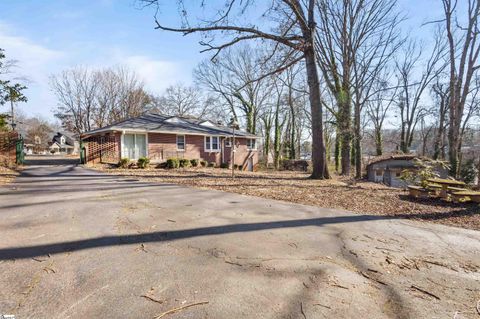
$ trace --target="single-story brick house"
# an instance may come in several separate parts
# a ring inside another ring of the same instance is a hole
[[[407,186],[407,184],[401,177],[403,171],[409,169],[415,169],[415,164],[414,160],[419,157],[412,154],[389,154],[376,157],[369,162],[367,166],[367,177],[368,181],[379,183],[382,183],[388,186],[401,188]],[[446,178],[448,175],[448,171],[442,167],[438,167],[436,170],[440,178]]]
[[[151,163],[161,163],[171,158],[199,159],[214,163],[218,166],[223,163],[231,165],[232,143],[232,129],[228,127],[205,120],[175,116],[167,116],[156,114],[147,114],[87,132],[81,135],[81,139],[84,146],[84,154],[86,162],[92,163],[105,162],[117,162],[121,158],[128,158],[133,161],[141,157],[148,157]],[[257,136],[241,130],[235,130],[235,164],[240,166],[245,170],[253,170],[254,166],[258,163]]]

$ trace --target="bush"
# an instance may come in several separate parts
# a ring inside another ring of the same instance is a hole
[[[199,160],[197,159],[191,159],[190,162],[192,167],[198,167],[199,163]]]
[[[179,159],[175,158],[169,158],[171,159],[167,159],[166,166],[166,167],[171,169],[176,168],[178,168],[180,166]]]
[[[207,161],[203,160],[201,160],[200,163],[202,167],[207,167],[208,163]]]
[[[190,160],[186,159],[180,159],[179,162],[179,166],[183,168],[184,166],[185,168],[190,166],[191,162],[190,164]]]
[[[400,179],[404,181],[408,184],[416,184],[422,187],[422,188],[426,188],[429,184],[428,179],[437,178],[439,177],[438,168],[449,169],[447,163],[439,160],[419,159],[415,158],[414,161],[414,170],[408,169],[402,171]]]
[[[117,165],[120,169],[121,168],[125,169],[129,167],[130,162],[129,158],[121,158],[118,163]]]
[[[462,165],[460,169],[460,175],[461,179],[467,184],[470,185],[474,183],[475,181],[475,177],[477,176],[478,172],[473,159],[470,159],[465,162]]]
[[[229,168],[229,164],[227,163],[221,163],[220,166],[220,168],[226,169]]]
[[[209,162],[208,165],[208,167],[215,167],[216,165],[216,163],[214,162]]]
[[[150,162],[149,158],[145,157],[140,157],[137,161],[137,166],[138,168],[142,168],[143,169],[147,167]]]

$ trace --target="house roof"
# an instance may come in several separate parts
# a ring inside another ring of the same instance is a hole
[[[411,154],[388,154],[384,155],[378,156],[369,161],[369,164],[368,162],[367,166],[385,161],[390,160],[412,160],[416,158],[418,158],[418,156]]]
[[[174,116],[167,116],[149,113],[136,117],[132,118],[97,129],[82,134],[82,138],[100,133],[119,131],[150,132],[180,134],[203,135],[211,135],[228,136],[232,135],[232,129],[226,126],[215,124],[210,121],[194,118]],[[240,137],[247,137],[256,138],[256,135],[240,130],[236,130],[235,134]]]
[[[62,135],[65,139],[65,144],[62,145],[67,145],[73,146],[74,144],[74,140],[71,136],[61,132],[57,132],[52,138],[52,143],[56,143],[62,146],[61,139]]]

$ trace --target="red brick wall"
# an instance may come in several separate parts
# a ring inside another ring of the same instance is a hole
[[[258,162],[258,150],[249,150],[247,147],[247,138],[236,138],[235,141],[236,146],[235,159],[235,163],[233,164],[239,165],[243,167],[243,169],[247,169],[247,159],[252,158],[254,167]],[[231,147],[225,147],[225,162],[229,162],[231,157]]]
[[[148,156],[152,163],[159,163],[164,162],[170,158],[202,159],[211,162],[215,162],[217,166],[224,162],[230,162],[231,147],[224,147],[224,138],[221,138],[221,151],[217,152],[205,152],[204,147],[204,136],[190,135],[185,135],[186,150],[182,151],[177,150],[176,139],[176,134],[149,133],[147,138],[148,144]],[[85,146],[87,151],[87,162],[93,163],[106,162],[118,162],[121,155],[121,137],[120,133],[103,136],[92,136],[83,140]],[[243,166],[246,170],[246,163],[248,158],[252,158],[255,166],[258,162],[258,151],[247,150],[246,138],[236,138],[237,145],[235,159],[235,164]]]
[[[117,163],[120,159],[120,154],[121,136],[119,132],[115,134],[105,135],[103,136],[99,135],[91,136],[83,140],[84,145],[86,150],[86,157],[87,163]]]
[[[148,155],[152,162],[163,162],[170,158],[176,158],[199,159],[205,160],[209,162],[215,162],[217,166],[223,162],[229,162],[230,158],[231,148],[227,147],[223,147],[224,138],[221,139],[222,151],[219,152],[205,152],[204,147],[204,136],[190,135],[185,135],[185,139],[186,147],[185,151],[178,151],[176,144],[176,134],[150,133],[148,135]],[[235,160],[235,164],[240,165],[244,165],[247,157],[252,157],[255,165],[258,161],[258,151],[251,151],[247,150],[246,139],[241,138],[236,139],[237,149]],[[222,152],[223,150],[223,158],[222,160]]]

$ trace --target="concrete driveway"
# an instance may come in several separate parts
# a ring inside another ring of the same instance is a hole
[[[36,162],[24,170],[14,183],[0,189],[0,314],[13,314],[19,318],[153,318],[173,309],[179,310],[165,314],[163,318],[452,318],[478,318],[476,304],[480,297],[480,232],[450,227],[361,215],[215,191],[207,191],[170,185],[144,183],[128,178],[100,174],[76,165],[40,165]]]

